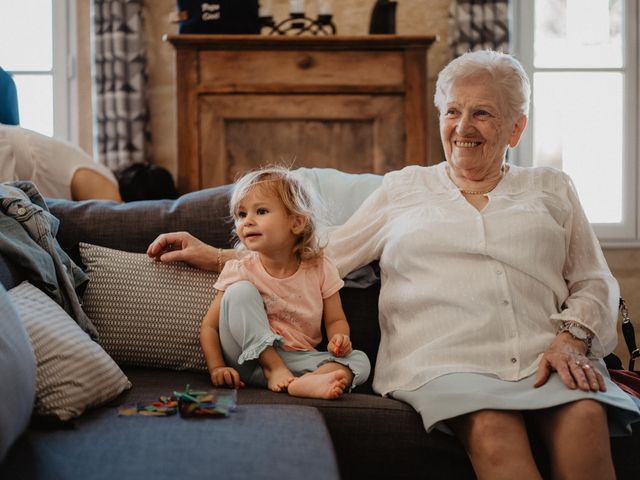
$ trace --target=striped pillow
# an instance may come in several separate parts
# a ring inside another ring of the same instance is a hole
[[[37,288],[26,282],[8,291],[30,338],[36,359],[37,380],[35,413],[67,420],[79,415],[87,408],[100,405],[110,400],[132,385],[118,366],[98,344],[94,342],[60,306]]]

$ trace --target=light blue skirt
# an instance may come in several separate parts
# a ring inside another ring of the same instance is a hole
[[[611,436],[622,436],[631,434],[633,423],[640,422],[640,409],[635,400],[611,381],[605,367],[601,363],[592,362],[604,376],[607,392],[585,392],[579,389],[571,390],[564,385],[557,374],[553,373],[545,385],[534,389],[535,374],[518,381],[506,381],[490,375],[474,373],[454,373],[441,376],[412,391],[398,390],[391,393],[392,397],[410,404],[421,416],[427,433],[434,428],[452,434],[444,421],[457,416],[485,409],[526,411],[548,408],[584,399],[593,399],[607,406],[609,430]]]

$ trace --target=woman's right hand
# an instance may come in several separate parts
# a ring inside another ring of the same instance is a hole
[[[146,255],[164,263],[173,262],[184,262],[196,268],[211,271],[217,271],[218,265],[218,249],[203,242],[193,236],[187,232],[172,232],[159,235],[149,246]]]
[[[213,369],[210,375],[213,385],[217,387],[224,386],[235,388],[241,388],[245,386],[240,377],[239,373],[233,367],[218,367]]]

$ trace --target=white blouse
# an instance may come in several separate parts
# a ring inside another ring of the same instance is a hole
[[[592,350],[594,356],[601,357],[612,351],[617,342],[616,322],[619,288],[607,265],[599,244],[580,204],[573,184],[566,174],[550,168],[525,168],[512,166],[495,189],[488,195],[489,203],[480,211],[467,202],[448,176],[445,162],[432,167],[411,166],[385,175],[383,183],[345,224],[332,232],[327,250],[343,276],[357,268],[379,258],[381,273],[381,291],[379,299],[380,346],[375,369],[374,390],[383,395],[398,389],[412,390],[441,375],[456,372],[472,372],[492,374],[504,380],[519,380],[535,372],[543,353],[551,343],[561,320],[576,320],[595,333]]]

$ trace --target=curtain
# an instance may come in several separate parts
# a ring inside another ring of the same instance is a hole
[[[146,161],[150,155],[150,133],[146,86],[147,82],[146,59],[143,30],[143,0],[93,0],[92,6],[93,86],[94,132],[94,154],[98,160],[114,170],[130,163]]]
[[[508,14],[509,0],[451,0],[449,8],[449,38],[448,42],[451,58],[455,58],[468,51],[484,49],[491,49],[504,52],[508,52],[509,34],[509,21]]]

